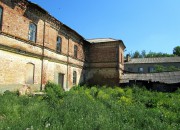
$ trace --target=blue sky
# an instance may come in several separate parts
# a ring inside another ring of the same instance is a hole
[[[86,39],[97,38],[112,38],[119,39],[123,40],[126,47],[126,53],[133,52],[137,50],[139,51],[146,50],[146,52],[152,51],[155,52],[172,53],[174,47],[180,45],[180,0],[30,0],[35,3],[36,3],[42,7],[59,20],[70,27],[75,30]]]

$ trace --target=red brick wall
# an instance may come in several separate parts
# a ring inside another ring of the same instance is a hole
[[[98,44],[93,44],[95,45],[90,46],[89,55],[89,61],[92,62],[117,62],[118,60],[118,52],[117,45],[115,45],[112,43],[113,44],[109,43],[102,44],[96,43]]]
[[[44,21],[38,16],[34,13],[26,9],[21,9],[21,8],[17,6],[13,6],[13,5],[10,1],[10,0],[5,1],[3,0],[3,2],[0,2],[0,6],[4,7],[3,8],[3,12],[2,31],[6,33],[14,36],[28,41],[29,23],[35,23],[37,26],[37,33],[36,42],[35,44],[43,46],[43,39],[44,25]],[[56,51],[56,44],[57,36],[60,36],[62,39],[62,49],[61,54],[69,55],[68,54],[68,38],[61,34],[58,34],[58,30],[49,23],[46,22],[45,25],[45,40],[44,38],[45,43],[45,47],[46,47],[52,50]],[[78,42],[76,42],[71,39],[69,39],[69,53],[71,57],[74,57],[74,45],[77,45],[78,47],[78,53],[77,59],[84,60],[85,56],[84,57],[84,52],[83,45],[82,45]]]

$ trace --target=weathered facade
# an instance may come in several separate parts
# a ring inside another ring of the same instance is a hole
[[[124,65],[125,69],[126,72],[133,73],[150,73],[154,71],[156,66],[157,65],[158,65],[166,67],[174,67],[178,69],[180,69],[180,57],[176,56],[178,57],[166,57],[150,58],[136,58],[130,59],[128,56]]]
[[[131,85],[135,84],[141,86],[145,86],[149,89],[151,89],[161,91],[173,91],[177,90],[180,86],[180,71],[176,71],[174,72],[170,72],[152,73],[145,73],[147,74],[139,73],[127,73],[122,76],[120,80],[121,85]]]
[[[126,59],[124,66],[125,67],[123,76],[121,77],[120,82],[121,85],[131,85],[136,84],[140,86],[145,86],[150,89],[160,91],[173,91],[177,90],[180,86],[180,71],[177,70],[180,70],[180,57],[168,57],[148,58],[137,58],[129,59],[131,58],[127,56]],[[162,66],[165,67],[171,67],[175,68],[176,71],[170,72],[158,72],[160,73],[154,72],[156,65]]]
[[[119,85],[119,80],[122,75],[124,68],[124,58],[123,54],[125,47],[122,41],[108,38],[109,39],[94,39],[88,40],[91,44],[91,46],[89,48],[89,52],[88,59],[89,65],[87,78],[88,80],[86,81],[90,84],[110,85]]]
[[[124,67],[123,62],[123,52],[125,47],[122,40],[106,39],[102,42],[96,42],[96,44],[92,44],[91,41],[86,40],[75,31],[59,21],[39,6],[26,0],[0,0],[0,71],[0,91],[11,90],[16,90],[24,85],[29,85],[34,90],[39,90],[43,89],[45,84],[50,80],[60,84],[65,90],[69,90],[74,85],[88,82],[96,84],[105,84],[110,83],[110,85],[118,84]]]

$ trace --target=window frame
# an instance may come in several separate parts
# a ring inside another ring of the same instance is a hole
[[[56,51],[57,53],[61,53],[62,49],[62,38],[59,36],[57,36],[56,45]],[[58,50],[58,48],[58,37],[60,40],[60,45]]]
[[[138,70],[139,73],[143,73],[144,72],[144,68],[143,67],[139,67]],[[141,71],[141,69],[142,69],[142,70]]]
[[[122,53],[121,54],[121,62],[123,65],[123,60]]]
[[[27,63],[26,64],[26,73],[25,71],[26,74],[25,75],[27,76],[27,66],[31,65],[33,67],[32,76],[32,82],[29,82],[29,79],[28,81],[26,76],[25,83],[28,84],[32,84],[30,85],[35,84],[35,64],[30,62]],[[29,74],[29,71],[28,72]]]
[[[133,72],[133,69],[130,67],[128,67],[128,72]]]
[[[73,71],[73,85],[76,85],[77,83],[77,72],[75,71]]]
[[[2,29],[3,17],[3,8],[4,7],[0,6],[0,9],[2,9],[2,11],[0,19],[0,32]]]
[[[76,45],[74,45],[74,57],[77,58],[78,52],[78,46]]]
[[[37,24],[36,24],[32,22],[31,23],[30,21],[29,26],[28,39],[30,41],[36,43],[37,37]],[[35,35],[34,41],[32,40],[30,40],[30,25],[32,24],[36,27],[35,30],[35,34],[34,37]]]
[[[148,67],[148,71],[149,73],[153,73],[155,69],[153,68],[155,67]]]

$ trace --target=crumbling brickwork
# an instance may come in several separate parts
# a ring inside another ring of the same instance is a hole
[[[93,82],[98,85],[100,80],[105,79],[111,84],[118,84],[119,77],[121,68],[123,70],[123,62],[120,61],[120,56],[123,55],[123,51],[125,47],[122,41],[112,42],[108,42],[100,44],[92,44],[86,40],[80,35],[76,32],[56,19],[39,6],[30,2],[26,0],[0,0],[0,7],[3,10],[2,15],[2,22],[0,33],[0,65],[1,63],[0,72],[0,91],[9,90],[15,90],[27,84],[35,90],[43,89],[45,84],[50,80],[55,82],[61,84],[65,90],[69,90],[72,86],[88,81],[92,81],[96,77],[98,77],[96,82]],[[60,37],[60,50],[57,50],[57,37]],[[77,83],[73,83],[74,78],[76,78]],[[75,71],[77,75],[72,75]],[[31,25],[31,24],[34,26],[33,30]],[[32,36],[35,40],[31,40]],[[74,54],[77,53],[77,56]]]

